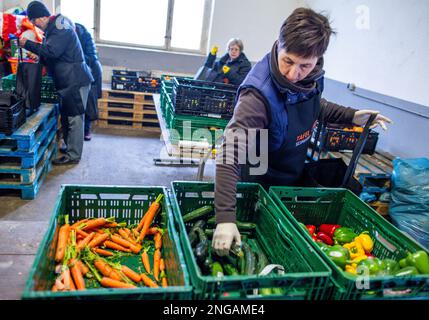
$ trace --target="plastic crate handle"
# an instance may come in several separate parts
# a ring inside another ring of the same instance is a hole
[[[344,178],[342,184],[343,187],[347,186],[350,180],[353,175],[358,162],[360,156],[364,148],[367,139],[369,134],[370,127],[377,115],[375,114],[371,114],[357,143],[352,156],[348,167],[344,176]]]

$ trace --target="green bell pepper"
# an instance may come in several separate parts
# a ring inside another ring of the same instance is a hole
[[[361,268],[367,268],[369,275],[376,275],[383,271],[382,268],[383,268],[381,260],[380,260],[377,258],[367,258],[369,259],[361,260],[358,264],[358,271],[360,267]]]
[[[316,242],[316,243],[324,253],[325,252],[331,247],[329,246],[323,242],[319,241]]]
[[[324,251],[336,265],[344,269],[346,265],[350,262],[350,258],[349,251],[345,248],[340,245],[335,245],[330,247],[328,246]]]
[[[409,253],[406,259],[407,263],[408,266],[412,266],[416,267],[416,268],[420,274],[429,274],[429,258],[426,252],[422,250],[421,250],[414,253],[413,254]]]
[[[398,263],[394,260],[390,259],[385,259],[381,261],[380,266],[381,270],[379,274],[380,275],[392,275],[399,271],[400,267]]]
[[[396,276],[404,276],[417,275],[419,274],[417,268],[412,266],[408,266],[408,267],[403,268],[396,272],[395,275]]]
[[[348,243],[353,242],[356,237],[359,236],[351,229],[346,227],[343,227],[336,229],[334,233],[334,238],[335,242],[342,245]]]

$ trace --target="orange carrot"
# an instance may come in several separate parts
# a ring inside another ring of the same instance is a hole
[[[145,285],[153,288],[159,287],[155,282],[146,275],[145,274],[141,274],[141,278]]]
[[[132,233],[134,238],[137,239],[138,239],[139,235],[139,233],[136,229],[132,229]]]
[[[136,288],[136,286],[131,284],[126,283],[118,280],[109,278],[107,277],[103,277],[100,282],[103,287],[116,288]]]
[[[73,228],[71,229],[75,230],[78,235],[85,237],[87,237],[89,234],[84,231],[81,230],[77,228]]]
[[[124,230],[128,230],[129,229],[119,229],[119,231],[118,231],[121,237],[122,237],[126,240],[133,244],[138,246],[138,243],[134,241],[131,237],[131,232],[129,231],[128,233]]]
[[[163,258],[161,258],[160,261],[160,270],[161,272],[165,271],[165,262]]]
[[[154,237],[155,248],[157,249],[161,249],[162,245],[162,236],[161,232],[157,232]]]
[[[160,229],[157,227],[151,227],[153,228],[149,228],[147,232],[147,235],[155,235],[160,232]]]
[[[73,278],[71,274],[71,271],[70,274],[70,278],[71,276],[70,285],[70,291],[76,291],[76,287],[74,283]]]
[[[79,266],[78,262],[79,261],[75,259],[71,259],[70,264],[71,264],[70,269],[73,280],[76,286],[77,290],[83,290],[86,288],[84,279]]]
[[[143,227],[145,220],[146,219],[148,215],[147,216],[147,211],[144,216],[143,214],[143,216],[137,227],[136,229],[135,227],[135,231],[140,232]]]
[[[65,290],[73,290],[74,284],[72,282],[70,271],[69,267],[68,269],[67,267],[63,272],[63,280],[65,288]]]
[[[110,236],[107,234],[98,234],[89,242],[88,246],[91,248],[93,248],[99,245],[105,241]]]
[[[107,240],[104,242],[104,246],[108,248],[120,251],[126,252],[130,252],[132,251],[112,241]]]
[[[147,254],[148,248],[146,248],[142,254],[141,257],[143,264],[145,268],[146,272],[150,274],[151,270],[150,272],[150,263],[148,253]]]
[[[71,224],[71,228],[78,228],[79,226],[80,225],[88,221],[90,219],[82,219],[84,220],[80,220],[76,222],[72,225]]]
[[[94,229],[96,233],[101,234],[105,234],[105,232],[103,230],[99,229]]]
[[[81,260],[77,260],[77,263],[80,269],[83,276],[85,276],[89,271],[89,269]]]
[[[77,246],[77,250],[78,252],[83,249],[86,245],[88,245],[93,238],[94,238],[95,234],[93,231],[92,233],[91,233],[80,242]]]
[[[76,238],[77,241],[78,239],[78,242],[82,242],[80,241],[83,240],[85,237],[79,234],[78,234]]]
[[[139,274],[138,274],[134,271],[128,267],[123,265],[121,268],[121,271],[129,278],[135,282],[137,282],[137,283],[141,281],[141,278]]]
[[[112,241],[126,248],[129,248],[133,253],[138,254],[141,250],[141,246],[132,244],[132,243],[128,241],[117,235],[112,235],[111,238]]]
[[[84,226],[82,229],[82,230],[86,230],[93,229],[100,227],[104,225],[109,222],[104,218],[98,218],[94,219],[86,221]]]
[[[143,226],[138,239],[141,243],[144,239],[148,230],[160,208],[160,202],[163,198],[163,194],[162,194],[157,197],[156,201],[152,203],[145,215],[147,215],[147,217],[144,222]]]
[[[109,228],[114,228],[118,226],[118,223],[114,222],[112,222],[105,224],[104,227]]]
[[[121,281],[122,278],[121,277],[118,272],[111,267],[105,262],[101,260],[95,260],[94,262],[94,266],[105,276],[111,278],[115,280]]]
[[[168,287],[167,278],[165,275],[163,278],[162,276],[162,287]]]
[[[92,250],[98,254],[104,256],[113,256],[114,254],[110,251],[105,250],[98,248],[93,248]]]
[[[55,261],[59,262],[63,260],[65,252],[69,238],[70,232],[70,226],[67,222],[67,224],[62,225],[59,231],[58,239],[55,257]]]
[[[153,262],[154,270],[154,276],[157,281],[159,281],[159,275],[160,267],[161,251],[158,249],[156,249],[154,255],[154,264]]]

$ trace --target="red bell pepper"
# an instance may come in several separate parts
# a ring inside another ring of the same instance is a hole
[[[336,224],[321,224],[319,227],[319,231],[326,233],[330,238],[333,238],[335,230],[341,227],[340,225]]]
[[[323,242],[328,245],[333,245],[334,243],[333,239],[327,233],[320,231],[317,234],[317,239],[321,240]]]
[[[314,225],[306,225],[307,230],[309,231],[310,235],[314,235],[316,232],[316,226]]]

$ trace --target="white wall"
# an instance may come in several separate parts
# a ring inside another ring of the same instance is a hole
[[[300,1],[300,5],[307,5],[317,11],[324,10],[330,13],[334,28],[338,31],[337,36],[332,38],[329,48],[325,56],[325,60],[326,77],[347,83],[354,83],[359,87],[387,95],[424,105],[429,107],[429,0],[412,0],[406,1],[392,0],[306,0]],[[360,29],[355,26],[363,15],[356,12],[361,4],[369,9],[369,29]]]
[[[215,0],[214,6],[212,27],[209,39],[209,50],[214,44],[219,46],[219,54],[224,54],[226,51],[226,44],[229,39],[233,37],[237,37],[243,40],[244,46],[244,51],[250,61],[259,61],[266,53],[270,51],[273,43],[277,38],[282,23],[299,4],[299,0]]]

